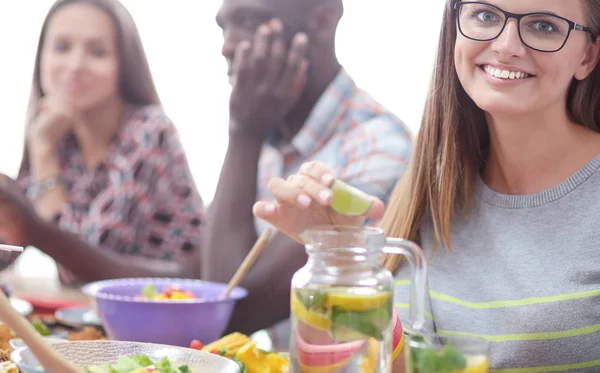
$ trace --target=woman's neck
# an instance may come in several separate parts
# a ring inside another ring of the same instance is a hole
[[[125,104],[120,100],[115,100],[96,108],[89,110],[82,114],[82,120],[74,129],[81,149],[84,160],[88,168],[93,168],[103,159],[115,134],[119,131],[122,125],[125,108]]]
[[[487,115],[487,119],[490,137],[490,151],[483,172],[483,179],[488,186],[498,192],[506,194],[531,194],[543,191],[561,183],[590,161],[600,153],[600,134],[572,121],[565,110],[548,110],[541,113],[518,117]]]

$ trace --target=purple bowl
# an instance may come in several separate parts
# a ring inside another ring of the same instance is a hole
[[[221,300],[217,299],[227,284],[187,279],[153,278],[132,278],[101,281],[88,284],[82,288],[83,292],[93,299],[95,309],[102,321],[108,337],[114,340],[165,344],[177,346],[188,347],[193,339],[197,339],[207,344],[220,338],[225,330],[236,302],[247,296],[247,291],[239,287],[233,289],[227,298]],[[153,284],[160,293],[164,287],[174,286],[191,291],[200,299],[193,299],[172,301],[156,300],[142,300],[134,298],[141,294],[142,288],[149,283]]]

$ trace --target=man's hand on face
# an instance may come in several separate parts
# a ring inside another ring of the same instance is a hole
[[[308,38],[305,33],[298,33],[294,36],[290,46],[287,51],[282,23],[276,19],[258,27],[252,41],[243,41],[237,46],[232,67],[233,73],[232,91],[230,99],[230,134],[239,133],[264,139],[275,125],[279,123],[298,101],[305,87],[309,62],[307,58]]]

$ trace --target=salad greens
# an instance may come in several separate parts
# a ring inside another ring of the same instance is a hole
[[[229,358],[238,364],[240,368],[240,372],[238,373],[248,373],[247,368],[246,368],[244,363],[242,362],[234,355]],[[218,352],[218,354],[222,356],[226,356],[228,352],[227,349],[223,348],[221,348]],[[268,352],[261,350],[259,351],[265,353],[266,352],[268,355]]]
[[[149,372],[156,373],[190,373],[189,367],[185,365],[178,367],[174,367],[166,357],[155,363],[147,355],[137,355],[133,356],[119,356],[117,363],[113,365],[108,364],[86,367],[86,373],[145,373]]]
[[[159,294],[157,290],[154,285],[150,283],[150,284],[145,285],[142,290],[142,295],[146,298],[152,299],[157,297]]]

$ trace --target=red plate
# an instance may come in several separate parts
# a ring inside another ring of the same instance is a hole
[[[20,297],[31,303],[34,308],[34,313],[50,314],[54,314],[58,309],[62,308],[88,305],[89,303],[85,301],[81,301],[53,299],[48,299],[33,297]]]

